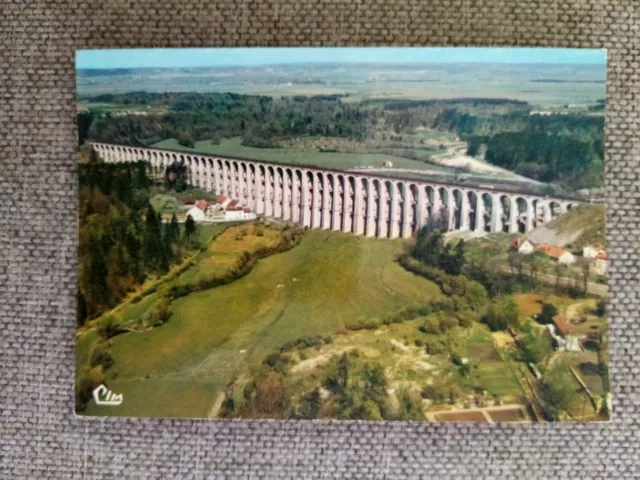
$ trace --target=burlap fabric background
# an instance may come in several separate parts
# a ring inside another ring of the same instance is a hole
[[[383,0],[305,1],[145,0],[0,0],[0,403],[0,477],[5,478],[399,478],[415,477],[492,478],[629,478],[639,476],[640,344],[638,257],[640,205],[638,146],[640,131],[640,6],[638,0]],[[572,425],[454,425],[355,423],[185,421],[141,419],[80,419],[73,414],[74,324],[76,263],[75,94],[74,52],[76,48],[244,45],[341,45],[345,44],[576,46],[609,48],[606,164],[608,196],[608,238],[611,262],[611,334],[614,419],[610,424]]]

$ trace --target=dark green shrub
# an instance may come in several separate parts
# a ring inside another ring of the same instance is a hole
[[[449,315],[442,315],[440,319],[439,325],[440,333],[444,333],[453,328],[457,326],[458,326],[458,322],[457,318],[454,317]]]
[[[436,338],[430,338],[425,341],[426,353],[430,355],[435,355],[445,353],[447,349],[446,345],[440,340]]]
[[[441,404],[446,402],[449,393],[432,385],[428,385],[423,388],[421,394],[422,398],[429,399],[436,403]]]
[[[555,306],[549,303],[543,303],[541,313],[537,317],[537,321],[542,324],[549,324],[553,323],[553,317],[557,315],[558,312]]]
[[[111,355],[108,343],[106,342],[99,342],[94,345],[91,351],[89,362],[89,366],[94,367],[100,365],[104,371],[108,370],[114,363],[113,357]]]
[[[98,327],[97,332],[103,339],[107,340],[115,336],[119,333],[121,333],[115,317],[109,315],[101,321]]]

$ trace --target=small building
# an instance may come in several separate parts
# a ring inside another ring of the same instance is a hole
[[[392,168],[394,165],[392,161],[385,161],[383,165],[384,165],[384,167],[388,168]]]
[[[216,203],[220,205],[224,208],[225,208],[233,201],[223,195],[219,195],[216,200]]]
[[[555,259],[559,263],[567,265],[573,264],[576,260],[574,255],[569,252],[561,247],[556,246],[545,243],[541,243],[536,249],[536,251],[544,254]]]
[[[606,275],[608,268],[608,255],[605,253],[598,253],[594,260],[593,265],[594,272],[600,275]]]
[[[560,330],[556,325],[554,320],[554,324],[550,324],[546,325],[548,333],[554,342],[557,349],[563,351],[572,351],[576,352],[581,350],[580,342],[576,336],[567,334],[560,334],[556,333]]]
[[[602,245],[588,245],[583,248],[583,257],[586,258],[596,258],[601,254],[606,256],[606,252],[604,246]]]
[[[196,201],[192,198],[185,198],[183,202],[184,205],[194,205]]]
[[[554,316],[552,320],[555,327],[558,333],[563,337],[565,337],[571,333],[571,329],[564,316],[560,314]]]
[[[250,207],[239,205],[230,205],[225,210],[225,220],[229,221],[232,220],[246,220],[255,219],[256,215],[252,212]]]
[[[201,222],[205,220],[205,212],[198,207],[194,206],[188,210],[185,218],[189,216],[191,216],[195,222]]]
[[[528,255],[534,252],[535,248],[529,241],[521,237],[518,237],[513,240],[510,245],[510,249],[524,255]]]
[[[565,250],[560,256],[557,260],[558,260],[558,263],[569,265],[575,263],[576,259],[574,255],[568,251]]]
[[[208,203],[204,200],[199,200],[195,202],[195,206],[197,207],[204,212],[206,212],[208,205]]]

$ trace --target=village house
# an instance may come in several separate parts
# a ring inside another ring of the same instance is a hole
[[[603,245],[588,245],[583,248],[583,257],[586,258],[596,258],[599,254],[603,254],[606,255],[606,253],[605,249]]]
[[[247,220],[256,218],[256,215],[252,212],[250,207],[240,205],[234,200],[226,207],[225,212],[225,220],[229,221],[236,220]]]
[[[593,262],[593,270],[596,274],[601,275],[606,275],[608,268],[608,255],[605,253],[598,253]]]
[[[571,333],[571,329],[564,316],[560,314],[556,314],[552,319],[554,325],[561,336],[565,337]]]
[[[216,204],[220,205],[222,208],[226,208],[231,202],[232,200],[227,197],[223,195],[219,195],[216,199]]]
[[[201,208],[196,205],[195,205],[189,209],[186,214],[185,217],[191,216],[195,222],[200,222],[205,221],[206,217],[205,216],[205,212]]]
[[[251,220],[257,217],[250,207],[242,205],[236,200],[232,200],[222,195],[218,196],[215,203],[209,203],[204,200],[194,201],[193,206],[187,211],[186,216],[190,215],[197,222],[215,222],[234,221]]]
[[[514,239],[510,245],[510,249],[524,255],[528,255],[534,252],[535,248],[529,241],[521,237],[517,237],[519,238]]]
[[[561,247],[556,246],[545,243],[541,243],[536,249],[536,251],[544,254],[550,257],[555,259],[558,263],[568,265],[575,263],[576,259],[574,255]]]
[[[570,351],[580,351],[581,349],[579,340],[575,335],[571,335],[571,329],[564,316],[559,314],[553,317],[553,323],[548,325],[547,326],[549,333],[555,342],[556,345],[559,350]]]
[[[588,245],[583,248],[583,258],[591,260],[592,264],[592,269],[596,274],[601,275],[606,275],[608,268],[608,255],[603,245]]]

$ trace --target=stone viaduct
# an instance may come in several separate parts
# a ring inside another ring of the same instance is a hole
[[[173,163],[183,163],[187,169],[188,182],[193,186],[225,195],[253,208],[257,214],[293,222],[312,228],[328,229],[372,237],[387,238],[407,237],[431,220],[445,215],[450,230],[523,233],[549,221],[580,202],[566,198],[554,198],[511,191],[502,187],[458,185],[396,178],[362,172],[332,170],[301,165],[277,164],[251,160],[168,150],[98,143],[92,143],[92,147],[105,162],[131,162],[143,160],[149,163],[154,175],[163,176],[164,169]]]

